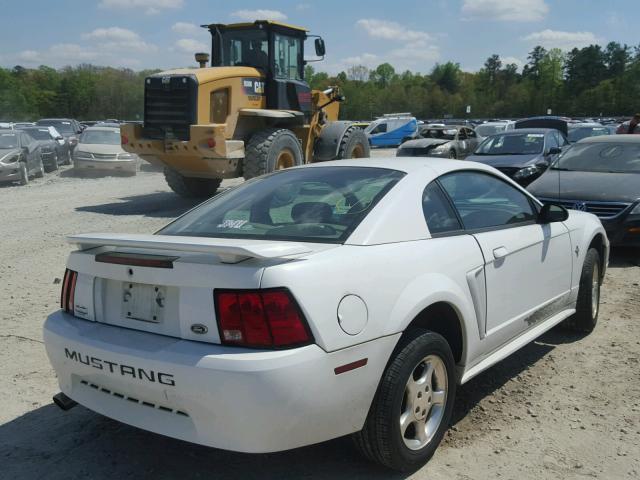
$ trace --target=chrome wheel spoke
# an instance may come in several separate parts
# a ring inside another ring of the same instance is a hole
[[[400,418],[400,422],[401,434],[404,438],[407,428],[414,422],[415,419],[413,417],[412,412],[408,410],[403,413]]]
[[[443,390],[437,390],[432,392],[432,404],[437,405],[441,405],[445,403],[446,396],[446,392]]]

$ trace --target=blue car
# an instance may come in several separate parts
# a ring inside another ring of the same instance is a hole
[[[404,116],[388,115],[373,121],[364,131],[367,136],[372,147],[396,147],[404,142],[413,138],[417,135],[418,125],[416,118],[409,116]]]

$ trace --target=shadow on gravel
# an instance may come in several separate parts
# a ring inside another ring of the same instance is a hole
[[[610,252],[609,267],[612,268],[621,268],[633,266],[640,266],[640,248],[628,247],[613,247]]]
[[[492,394],[503,386],[509,381],[522,373],[551,351],[558,340],[564,333],[552,328],[552,330],[477,376],[463,385],[458,387],[451,424],[454,425],[467,416],[470,411],[484,398]]]
[[[294,479],[298,478],[365,479],[399,480],[407,477],[366,463],[358,454],[347,437],[313,446],[275,454],[241,454],[199,446],[139,430],[102,417],[80,406],[65,413],[51,404],[32,411],[0,427],[0,456],[2,464],[2,477],[16,480],[37,478],[58,479],[82,478],[101,479],[133,478],[174,479]]]
[[[192,208],[203,200],[195,199],[185,199],[171,192],[157,192],[155,193],[125,197],[121,198],[121,201],[104,204],[77,207],[76,211],[120,216],[127,215],[141,215],[151,217],[175,217]]]

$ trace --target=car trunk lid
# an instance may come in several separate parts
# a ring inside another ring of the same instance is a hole
[[[81,318],[127,328],[192,340],[214,343],[220,343],[215,311],[213,291],[217,289],[255,289],[260,287],[263,271],[270,266],[292,261],[337,245],[288,242],[149,235],[88,234],[69,237],[68,241],[80,247],[69,256],[68,269],[77,272],[72,308],[75,315]]]

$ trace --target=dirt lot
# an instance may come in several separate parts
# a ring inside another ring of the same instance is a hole
[[[151,232],[194,204],[171,194],[160,173],[143,172],[134,178],[79,179],[54,173],[25,187],[1,187],[0,197],[0,478],[22,479],[53,478],[405,478],[367,464],[356,455],[347,438],[284,453],[264,455],[244,455],[200,447],[128,427],[79,407],[65,413],[53,405],[50,397],[58,391],[55,376],[48,363],[41,340],[42,319],[57,306],[65,260],[70,248],[63,239],[67,234],[94,231]],[[567,479],[592,478],[613,479],[640,479],[640,250],[614,250],[604,287],[600,322],[595,332],[583,339],[554,330],[460,388],[453,423],[445,441],[429,465],[410,477],[418,479]]]

